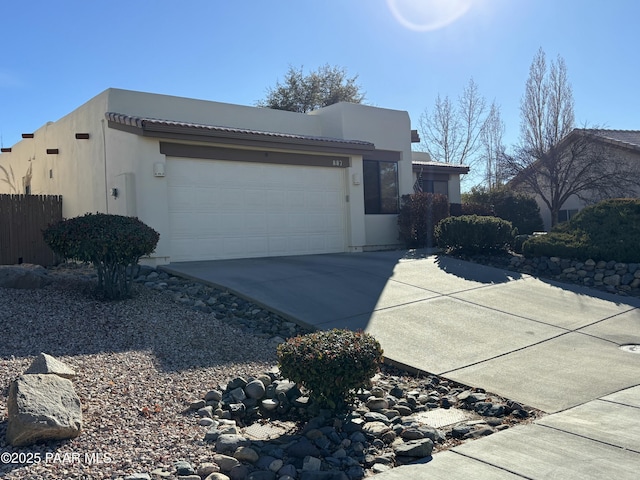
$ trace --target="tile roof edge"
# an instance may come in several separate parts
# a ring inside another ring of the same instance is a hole
[[[143,129],[148,125],[171,126],[241,134],[250,134],[269,137],[294,139],[336,143],[374,147],[374,143],[361,140],[343,139],[332,137],[266,131],[236,127],[232,127],[199,123],[170,120],[149,117],[145,117],[123,114],[115,112],[106,112],[105,115],[108,120],[125,125]]]

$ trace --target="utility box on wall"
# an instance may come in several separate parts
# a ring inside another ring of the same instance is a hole
[[[156,162],[155,164],[154,162],[153,172],[155,177],[165,177],[165,164],[162,162]]]
[[[115,196],[111,194],[109,213],[133,217],[137,216],[135,188],[135,175],[132,173],[126,173],[114,176],[114,185],[111,190],[117,192]]]

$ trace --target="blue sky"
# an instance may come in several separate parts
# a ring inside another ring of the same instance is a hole
[[[550,60],[560,54],[565,59],[574,92],[576,121],[620,129],[640,129],[640,56],[637,23],[640,13],[638,0],[579,1],[575,0],[225,0],[88,0],[32,1],[6,0],[1,3],[0,124],[3,147],[19,142],[21,133],[34,131],[48,121],[55,121],[105,89],[113,87],[249,105],[254,105],[285,73],[290,65],[310,70],[326,63],[347,68],[349,75],[357,74],[368,104],[408,111],[415,129],[423,109],[431,107],[438,93],[456,98],[472,76],[489,102],[494,100],[501,106],[508,145],[516,141],[519,133],[519,107],[532,58],[541,46]]]

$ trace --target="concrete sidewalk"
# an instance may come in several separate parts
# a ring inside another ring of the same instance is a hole
[[[640,478],[640,355],[620,350],[622,344],[640,344],[640,300],[616,296],[444,257],[403,251],[271,258],[173,264],[164,270],[225,288],[296,321],[322,329],[335,327],[366,330],[381,342],[386,357],[398,363],[484,389],[552,414],[531,425],[517,427],[434,456],[432,461],[423,465],[400,467],[376,477],[384,480],[407,478],[468,478],[471,471],[473,478],[562,478]]]

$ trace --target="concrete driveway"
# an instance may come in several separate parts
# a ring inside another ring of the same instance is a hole
[[[516,428],[436,455],[429,464],[414,466],[430,478],[469,478],[465,475],[452,476],[452,461],[458,470],[484,472],[473,478],[638,478],[640,450],[640,355],[623,351],[621,345],[640,344],[640,300],[539,279],[526,275],[421,252],[381,252],[180,263],[162,269],[224,288],[299,322],[320,329],[338,328],[363,329],[379,339],[387,359],[409,367],[444,376],[467,385],[476,386],[552,414],[531,425]],[[378,476],[382,479],[421,478],[402,467]],[[600,476],[600,466],[608,475]],[[506,448],[513,456],[503,454]]]

